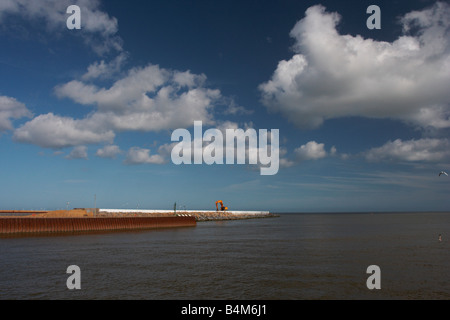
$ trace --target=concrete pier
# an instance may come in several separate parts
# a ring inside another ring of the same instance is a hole
[[[102,217],[135,216],[169,216],[190,217],[194,217],[198,221],[225,220],[251,219],[260,218],[266,218],[276,216],[268,211],[223,211],[201,210],[153,210],[131,209],[99,209],[98,216]]]

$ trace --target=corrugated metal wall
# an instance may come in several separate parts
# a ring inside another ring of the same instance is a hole
[[[95,231],[131,230],[162,228],[176,227],[195,226],[196,222],[195,217],[145,217],[123,218],[19,218],[0,218],[0,234],[19,234],[42,233],[63,233],[72,232]]]

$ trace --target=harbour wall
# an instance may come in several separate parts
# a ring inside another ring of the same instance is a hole
[[[177,216],[181,217],[185,216],[190,217],[194,217],[198,222],[203,221],[232,220],[263,218],[274,217],[275,215],[267,211],[228,211],[230,210],[222,211],[200,210],[153,210],[131,209],[99,209],[98,216],[108,217],[127,216]]]
[[[235,211],[231,210],[223,211],[201,210],[183,210],[177,209],[176,211],[172,210],[152,210],[130,209],[97,209],[101,213],[120,213],[137,214],[139,213],[146,214],[193,214],[198,213],[207,214],[226,213],[239,216],[240,215],[256,215],[254,216],[270,215],[270,211]]]
[[[10,218],[0,218],[0,235],[27,234],[69,233],[99,231],[141,230],[148,229],[168,228],[181,227],[188,227],[197,225],[194,217],[185,216],[183,217],[138,217],[128,218],[124,217],[114,218],[27,218],[18,217]]]

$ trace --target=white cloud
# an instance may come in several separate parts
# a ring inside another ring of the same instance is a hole
[[[8,15],[18,15],[31,22],[39,22],[43,21],[48,31],[59,33],[66,29],[66,21],[69,16],[66,12],[67,8],[71,5],[78,5],[81,10],[81,30],[75,35],[81,35],[86,43],[95,51],[99,54],[103,54],[112,50],[122,51],[122,42],[121,38],[117,36],[118,28],[118,23],[117,19],[100,10],[100,0],[94,0],[2,0],[0,3],[0,24]]]
[[[143,68],[132,68],[127,75],[113,83],[110,88],[103,88],[75,80],[55,88],[56,95],[61,98],[68,98],[80,104],[97,107],[84,118],[80,119],[58,116],[52,113],[41,115],[26,123],[15,131],[14,137],[16,141],[38,145],[45,148],[61,148],[80,145],[103,143],[112,143],[117,133],[124,131],[157,131],[192,127],[194,122],[200,120],[207,124],[214,123],[212,111],[221,97],[220,91],[201,87],[206,77],[185,72],[167,70],[154,65],[150,65]]]
[[[287,158],[286,157],[286,156],[288,152],[286,148],[282,147],[280,147],[279,154],[280,159],[279,160],[280,164],[280,168],[287,168],[296,165],[296,161],[291,160]]]
[[[217,123],[216,129],[218,129],[225,137],[226,131],[227,129],[234,130],[236,130],[240,128],[239,124],[237,122],[231,121],[225,120],[227,121],[221,121]],[[245,125],[244,123],[245,129],[250,128],[253,126],[249,126],[246,122]]]
[[[163,156],[159,155],[161,154],[150,155],[151,150],[137,147],[132,147],[128,152],[125,160],[125,164],[133,165],[138,164],[162,164],[166,163],[166,161]]]
[[[394,141],[390,141],[380,147],[371,149],[364,154],[368,161],[402,161],[413,162],[417,161],[430,162],[448,161],[450,158],[450,141],[447,139],[424,139],[404,141],[398,139]]]
[[[324,144],[320,144],[314,141],[311,141],[294,150],[297,160],[301,161],[308,160],[316,160],[324,158],[328,155],[325,149],[325,145]],[[336,152],[335,148],[331,151],[334,153]]]
[[[207,78],[205,74],[197,75],[193,74],[189,71],[184,71],[186,72],[175,72],[173,75],[173,79],[174,83],[181,87],[186,87],[191,88],[199,86],[203,86]]]
[[[154,65],[150,65],[146,67],[131,69],[125,77],[117,81],[109,88],[100,88],[94,85],[75,80],[55,88],[56,95],[62,98],[69,98],[78,103],[86,105],[94,105],[98,107],[98,111],[91,116],[99,126],[110,128],[114,130],[128,130],[157,131],[192,126],[195,120],[200,120],[206,123],[212,123],[212,115],[210,111],[221,96],[220,91],[202,87],[205,76],[192,74],[188,72],[183,72],[167,70]]]
[[[341,17],[336,13],[328,13],[323,6],[318,5],[309,8],[306,12],[306,16],[295,25],[290,34],[295,40],[295,55],[289,60],[280,61],[270,81],[260,85],[263,103],[270,110],[280,112],[300,128],[318,128],[326,119],[354,116],[397,119],[423,128],[430,126],[437,128],[450,128],[450,91],[448,87],[450,80],[450,6],[443,2],[437,2],[432,8],[407,14],[401,19],[405,33],[392,43],[365,39],[360,36],[340,35],[336,29]],[[414,34],[409,34],[407,30],[415,30]]]
[[[50,114],[41,115],[26,123],[14,131],[13,139],[18,142],[34,144],[44,148],[60,149],[61,148],[77,146],[87,144],[94,144],[106,142],[111,143],[114,139],[115,135],[113,131],[109,130],[100,130],[90,119],[77,120],[67,117],[63,117],[48,113]]]
[[[223,113],[226,115],[249,115],[254,113],[254,111],[252,110],[247,109],[244,107],[237,104],[234,100],[230,100],[227,107],[224,111]]]
[[[126,53],[122,52],[115,58],[109,62],[105,62],[105,60],[101,60],[100,62],[96,62],[90,65],[86,73],[82,77],[84,81],[95,79],[108,79],[120,72],[123,65],[129,56]]]
[[[0,132],[2,132],[13,129],[13,125],[10,119],[19,119],[23,117],[31,117],[31,113],[24,104],[18,101],[14,98],[5,96],[0,96]]]
[[[73,149],[68,156],[65,157],[68,159],[85,159],[85,161],[88,157],[87,152],[87,147],[85,146],[78,146],[74,148]]]
[[[335,156],[337,153],[337,148],[335,146],[332,146],[331,150],[330,148],[330,154],[331,156]]]
[[[119,147],[120,146],[114,145],[107,145],[102,148],[97,150],[96,155],[97,156],[103,158],[114,158],[118,155],[122,153],[122,152]]]

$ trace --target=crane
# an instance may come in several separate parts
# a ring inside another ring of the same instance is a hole
[[[221,205],[220,210],[220,211],[224,211],[228,210],[228,207],[225,207],[222,200],[218,200],[217,202],[216,200],[216,211],[219,211],[218,203],[219,204]]]

